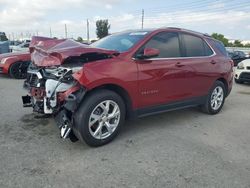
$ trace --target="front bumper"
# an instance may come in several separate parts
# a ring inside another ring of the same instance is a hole
[[[248,82],[250,82],[250,72],[243,72],[239,75],[238,80]]]
[[[59,112],[55,115],[55,120],[58,127],[61,131],[61,137],[65,139],[68,138],[73,142],[77,141],[79,137],[81,139],[78,129],[74,127],[75,117],[75,113],[84,97],[86,92],[84,88],[81,88],[81,89],[74,93],[75,94],[70,94],[66,99],[63,106]]]
[[[240,69],[236,68],[234,74],[234,78],[240,81],[250,82],[250,68],[248,65],[247,68],[243,69]]]
[[[0,74],[8,74],[8,69],[5,68],[7,67],[3,64],[0,64]]]

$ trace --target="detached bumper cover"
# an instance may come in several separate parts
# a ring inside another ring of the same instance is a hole
[[[81,101],[82,102],[84,95],[85,97],[86,92],[85,88],[81,87],[81,89],[69,95],[65,100],[65,102],[61,109],[55,116],[55,120],[58,127],[61,131],[61,137],[65,139],[68,138],[73,142],[77,141],[79,137],[78,130],[75,129],[74,124],[74,117],[75,113],[80,105]],[[75,136],[76,134],[77,136],[77,137]]]

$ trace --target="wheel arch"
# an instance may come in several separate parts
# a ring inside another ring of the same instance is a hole
[[[91,94],[92,93],[97,91],[101,89],[105,89],[113,91],[119,95],[123,100],[126,108],[126,118],[129,119],[133,118],[133,110],[132,99],[128,92],[124,88],[119,85],[115,84],[105,84],[103,85],[97,86],[87,91],[85,96],[84,98]]]
[[[224,85],[226,90],[226,97],[229,93],[228,88],[228,83],[225,78],[221,77],[222,78],[217,79],[217,81],[221,81]]]

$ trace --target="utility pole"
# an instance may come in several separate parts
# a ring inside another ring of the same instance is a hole
[[[50,26],[50,38],[52,38],[52,31]]]
[[[21,41],[23,41],[23,32],[21,32]]]
[[[87,18],[87,42],[90,43],[89,38],[89,20]]]
[[[65,23],[65,38],[67,38],[67,25]]]
[[[36,36],[38,36],[38,30],[36,30]]]
[[[142,9],[142,16],[141,29],[145,28],[144,27],[144,9]]]

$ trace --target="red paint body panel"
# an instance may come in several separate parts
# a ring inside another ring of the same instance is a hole
[[[7,74],[9,73],[9,69],[12,64],[19,61],[25,62],[27,61],[31,61],[31,56],[29,52],[24,52],[20,53],[11,53],[1,54],[0,57],[0,62],[2,59],[6,59],[5,62],[5,64],[0,64],[0,68],[2,68],[2,72],[3,74]]]
[[[128,51],[117,55],[115,51],[92,48],[70,40],[50,40],[38,43],[32,47],[32,58],[37,66],[49,66],[62,64],[65,59],[71,56],[78,56],[82,54],[90,53],[94,52],[112,55],[112,58],[83,64],[83,68],[73,75],[78,82],[89,90],[105,85],[110,84],[116,85],[124,89],[130,97],[133,109],[135,109],[184,100],[189,98],[203,96],[207,95],[215,80],[220,79],[226,80],[229,91],[232,87],[232,66],[229,58],[223,56],[206,40],[208,37],[194,33],[191,33],[200,37],[207,41],[212,46],[215,51],[216,55],[211,57],[179,58],[169,58],[154,60],[136,60],[133,58],[136,51],[154,35],[163,31],[172,31],[183,32],[176,29],[159,29],[152,32]],[[211,62],[216,62],[215,64]]]
[[[90,46],[83,44],[80,43],[70,39],[54,39],[38,37],[33,37],[31,43],[30,51],[32,52],[32,61],[38,66],[56,66],[61,65],[64,61],[66,59],[69,57],[75,56],[79,56],[83,54],[90,53],[102,53],[111,55],[119,52],[115,51],[109,50],[95,48],[91,48]]]

